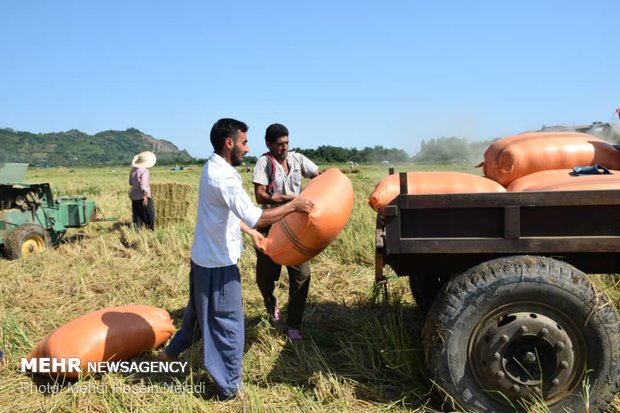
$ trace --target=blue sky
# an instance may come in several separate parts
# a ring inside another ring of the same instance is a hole
[[[134,127],[157,138],[168,140],[197,157],[207,157],[212,151],[208,137],[211,126],[219,117],[233,117],[249,123],[250,155],[264,152],[264,130],[270,123],[279,122],[289,126],[292,146],[308,148],[326,145],[360,148],[377,145],[400,148],[415,155],[422,139],[454,136],[477,140],[490,139],[556,124],[570,125],[610,120],[620,103],[620,4],[616,1],[489,1],[295,1],[66,1],[3,0],[0,4],[0,126],[37,133],[78,129],[90,134],[104,130]]]

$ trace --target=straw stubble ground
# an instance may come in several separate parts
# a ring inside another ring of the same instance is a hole
[[[176,172],[156,167],[152,171],[152,182],[188,185],[191,189],[185,193],[188,209],[184,219],[150,232],[135,233],[130,227],[130,207],[127,195],[127,171],[119,168],[30,170],[28,182],[50,182],[54,191],[70,194],[84,193],[98,203],[106,217],[117,217],[116,223],[93,223],[81,230],[72,230],[59,247],[19,261],[0,260],[0,348],[4,351],[6,365],[0,372],[0,411],[118,412],[255,411],[350,411],[354,412],[383,411],[435,412],[445,407],[425,375],[420,338],[423,320],[412,301],[406,279],[392,278],[389,284],[389,301],[386,305],[374,283],[374,213],[365,203],[368,195],[385,170],[378,168],[363,168],[350,176],[356,191],[355,209],[347,227],[330,247],[312,261],[312,281],[304,321],[305,341],[292,344],[267,324],[260,295],[254,281],[254,253],[247,238],[245,251],[239,263],[243,279],[243,293],[246,330],[246,349],[244,359],[244,396],[232,401],[220,402],[213,398],[214,388],[201,365],[201,345],[196,346],[181,358],[189,362],[190,372],[184,375],[169,374],[122,376],[113,374],[58,386],[52,381],[19,373],[19,360],[49,331],[85,313],[104,307],[134,303],[149,304],[167,309],[179,325],[187,297],[190,246],[192,242],[200,168],[195,167]],[[276,292],[284,304],[287,300],[287,278],[284,272]],[[620,301],[618,281],[608,286],[617,306]],[[250,192],[250,173],[244,172],[244,182]],[[620,412],[620,403],[617,398],[610,412]],[[144,354],[140,359],[149,360],[154,354]]]

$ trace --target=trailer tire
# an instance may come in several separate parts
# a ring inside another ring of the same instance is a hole
[[[39,225],[33,224],[25,224],[19,226],[9,234],[4,244],[3,252],[5,257],[10,260],[18,259],[24,256],[41,252],[51,246],[51,239],[47,231]]]
[[[620,318],[614,305],[605,294],[594,287],[584,273],[563,262],[548,258],[531,256],[515,256],[496,259],[479,265],[456,277],[446,284],[432,306],[423,330],[426,363],[432,380],[457,409],[479,412],[510,412],[530,408],[544,401],[550,412],[581,411],[600,412],[606,408],[620,389]]]

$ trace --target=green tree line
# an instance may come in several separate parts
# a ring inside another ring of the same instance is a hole
[[[352,148],[345,148],[334,146],[320,146],[315,149],[310,149],[294,148],[293,151],[300,153],[318,163],[344,163],[348,162],[363,163],[377,163],[386,162],[393,163],[406,162],[410,161],[410,157],[404,150],[395,148],[384,148],[383,146],[367,147],[362,149]]]
[[[41,133],[37,134],[5,128],[0,130],[0,162],[23,162],[41,166],[128,164],[134,154],[146,150],[151,150],[157,154],[159,164],[203,164],[207,159],[195,159],[184,150],[180,150],[169,141],[154,138],[134,128],[129,128],[124,131],[107,130],[91,136],[75,129],[64,132]],[[402,149],[377,146],[360,149],[326,145],[320,146],[315,149],[295,148],[290,150],[301,153],[318,163],[398,163],[409,162],[432,163],[478,163],[483,160],[484,152],[493,141],[471,141],[467,139],[453,136],[422,140],[419,151],[412,156]],[[620,143],[620,128],[615,124],[595,122],[588,125],[578,127],[554,126],[543,126],[542,131],[576,131],[601,137],[611,143]],[[246,164],[255,164],[257,156],[246,156],[245,160]]]
[[[23,162],[39,166],[67,166],[128,164],[133,155],[144,150],[151,150],[158,154],[158,164],[203,164],[207,159],[194,159],[185,151],[180,151],[170,142],[153,138],[134,128],[130,128],[124,131],[107,130],[91,136],[78,130],[40,134],[15,131],[11,129],[0,129],[0,162]],[[482,153],[489,142],[469,142],[465,139],[453,137],[422,141],[420,151],[412,157],[402,149],[385,147],[380,145],[360,149],[326,145],[315,148],[294,148],[290,150],[303,154],[317,163],[343,163],[353,162],[358,164],[418,162],[449,163],[473,161],[477,162],[482,159]],[[246,156],[246,164],[255,164],[257,156]],[[166,147],[166,151],[158,151],[157,147]]]
[[[484,152],[493,141],[481,141],[471,142],[465,138],[451,137],[443,137],[435,139],[422,140],[419,152],[412,157],[412,161],[424,163],[477,163],[483,160]]]

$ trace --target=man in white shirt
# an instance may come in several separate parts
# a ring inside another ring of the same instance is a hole
[[[256,248],[264,237],[254,229],[274,223],[294,211],[308,213],[314,208],[311,201],[301,199],[271,210],[262,210],[254,205],[242,186],[242,179],[234,167],[240,165],[249,149],[247,142],[247,124],[234,119],[220,119],[212,127],[210,137],[214,152],[204,166],[200,182],[198,212],[191,255],[190,288],[189,302],[185,310],[181,329],[177,332],[165,350],[158,355],[160,360],[174,360],[201,336],[204,340],[204,365],[216,384],[220,398],[227,399],[234,397],[241,388],[242,360],[244,343],[244,324],[241,294],[240,274],[236,264],[242,250],[241,230],[251,235]]]

